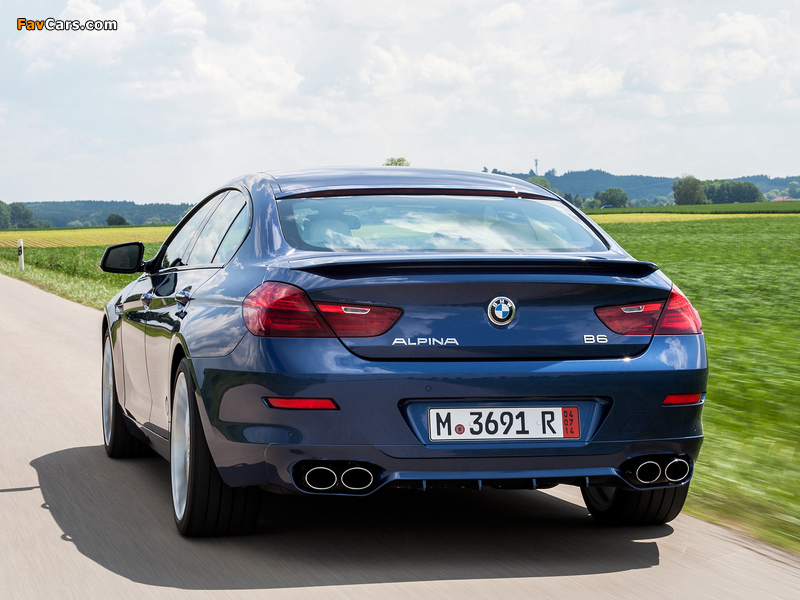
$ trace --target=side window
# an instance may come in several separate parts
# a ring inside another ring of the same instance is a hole
[[[249,212],[246,205],[240,211],[224,238],[212,262],[215,264],[222,264],[226,263],[237,249],[248,231],[249,223]]]
[[[221,203],[211,216],[201,232],[188,259],[187,264],[192,265],[215,264],[224,262],[215,257],[227,233],[236,225],[241,229],[241,222],[237,217],[243,213],[247,216],[245,195],[237,191],[232,191]],[[237,240],[231,240],[231,244],[235,244],[230,251],[231,255],[241,240],[240,236]]]
[[[189,245],[195,234],[206,218],[220,196],[218,195],[207,202],[185,223],[177,234],[169,244],[163,258],[161,268],[165,269],[187,264],[185,256]]]

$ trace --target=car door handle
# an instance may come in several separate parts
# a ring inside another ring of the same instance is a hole
[[[186,306],[191,299],[190,295],[191,287],[188,287],[181,290],[175,294],[175,300],[182,305]]]
[[[151,293],[153,292],[147,292],[141,296],[141,300],[145,306],[149,308],[150,305],[154,297],[155,296]]]

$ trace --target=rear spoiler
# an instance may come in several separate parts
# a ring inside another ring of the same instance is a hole
[[[520,257],[516,256],[502,257],[468,258],[450,255],[434,258],[428,255],[423,257],[395,256],[378,257],[374,255],[364,256],[344,256],[338,254],[333,256],[319,257],[289,261],[289,268],[337,279],[372,276],[384,276],[405,274],[414,275],[430,273],[484,273],[575,274],[638,277],[644,277],[657,271],[658,267],[654,263],[631,260],[616,260],[571,257],[561,259]]]

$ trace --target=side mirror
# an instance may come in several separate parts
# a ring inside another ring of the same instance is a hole
[[[144,246],[143,242],[129,242],[108,247],[103,256],[100,263],[100,267],[104,272],[130,274],[143,271],[144,266],[143,262]]]

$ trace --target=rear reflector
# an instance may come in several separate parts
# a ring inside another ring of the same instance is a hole
[[[697,393],[695,394],[672,394],[667,396],[662,405],[687,405],[700,403],[703,393]]]
[[[402,313],[400,309],[389,307],[385,307],[358,305],[345,305],[326,303],[316,303],[316,306],[338,337],[370,337],[382,335],[393,326]]]
[[[271,408],[310,410],[339,410],[337,404],[331,399],[305,398],[264,398],[264,400]]]

